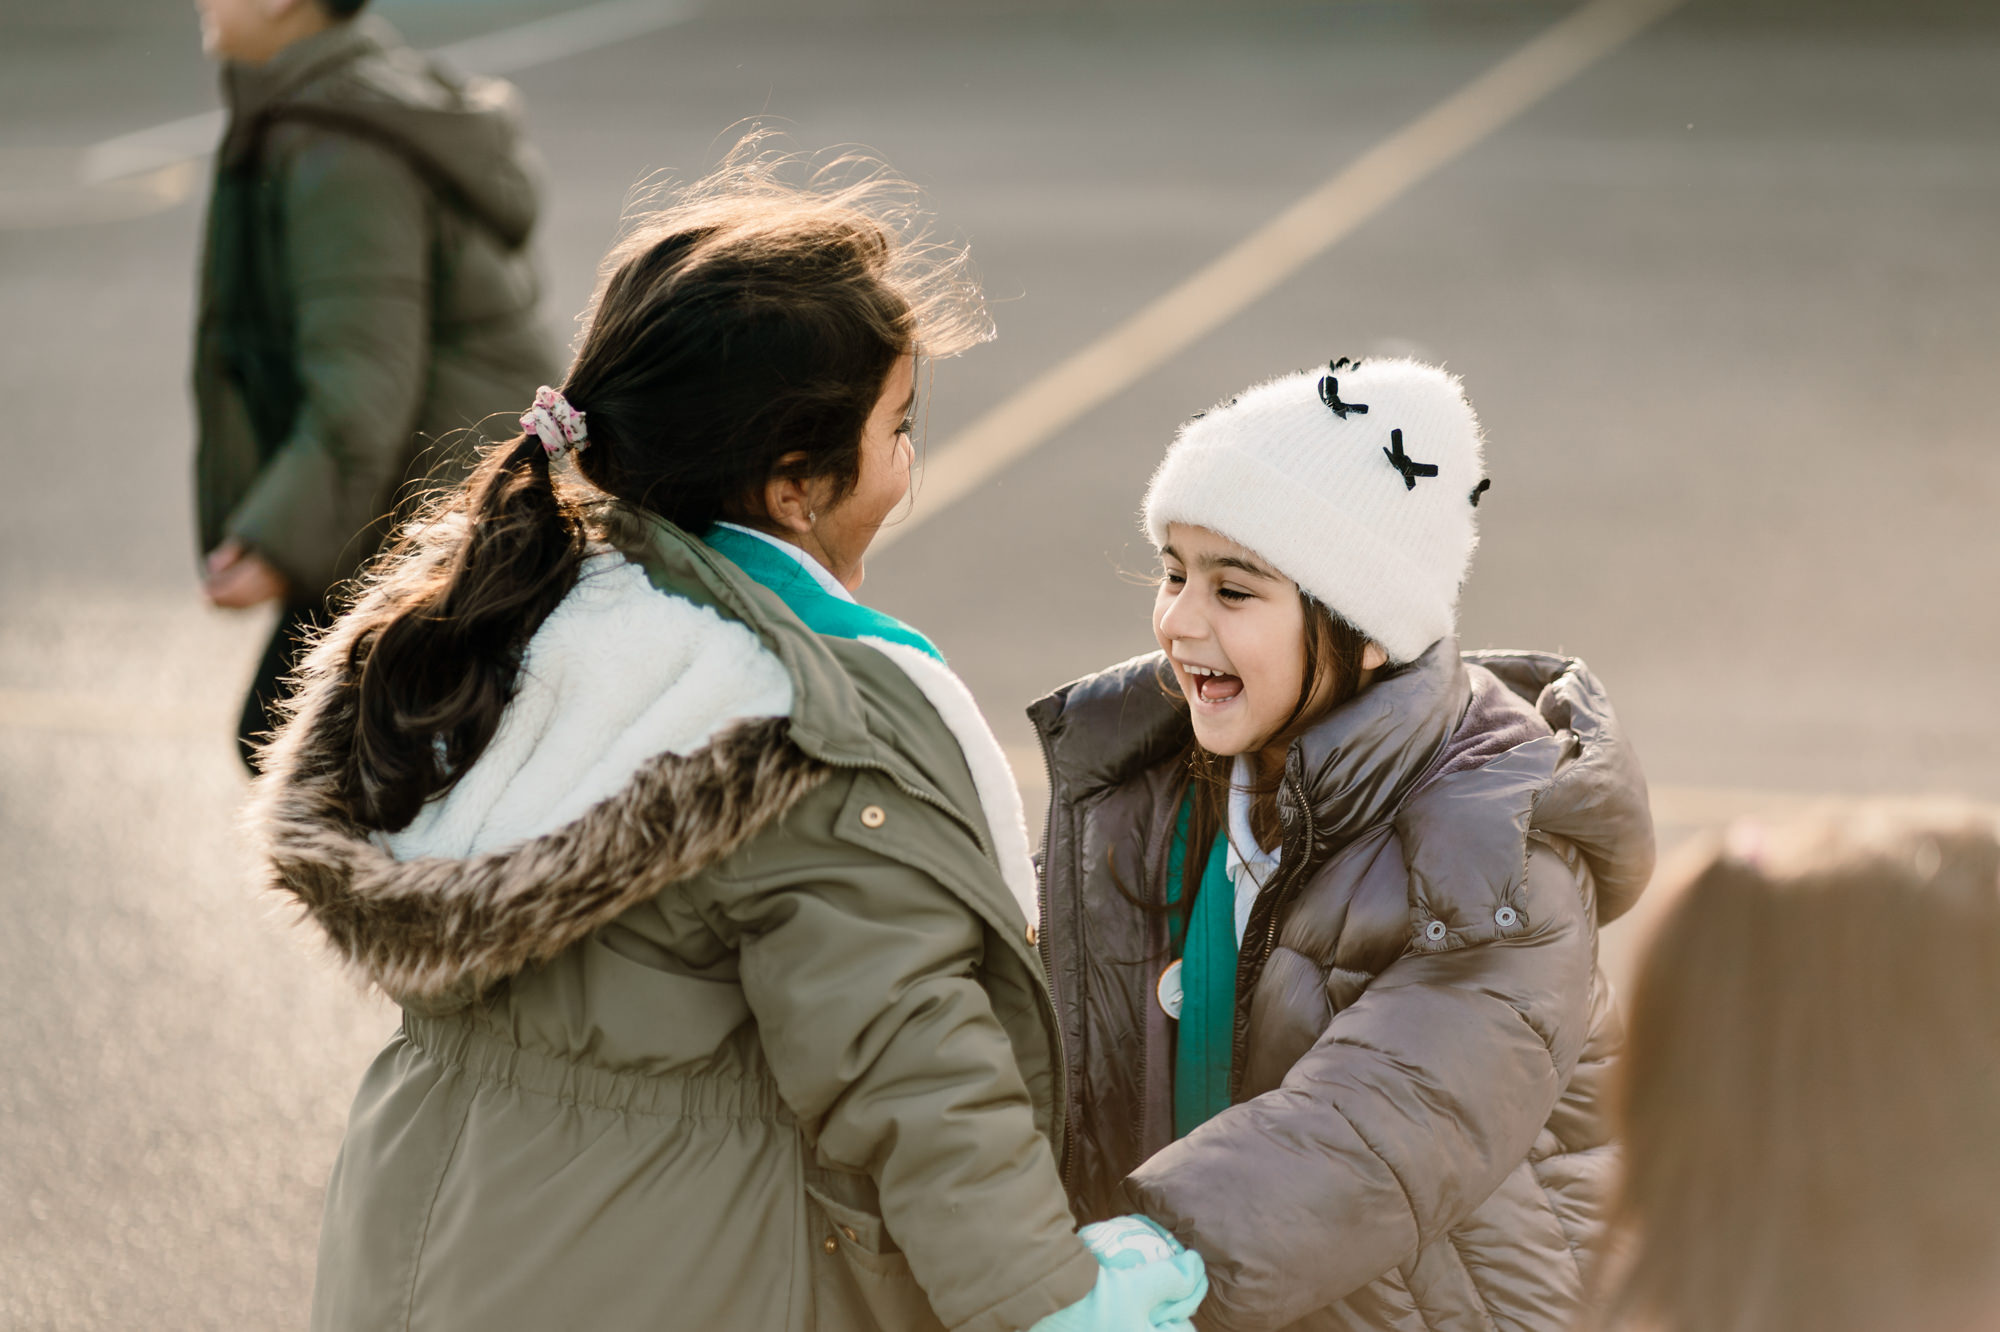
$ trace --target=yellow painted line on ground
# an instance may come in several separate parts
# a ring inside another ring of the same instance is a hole
[[[880,531],[871,549],[878,553],[955,503],[998,472],[1260,300],[1288,278],[1442,168],[1677,7],[1684,0],[1591,0],[1373,148],[1196,273],[984,415],[927,460],[915,509],[901,521]]]
[[[873,549],[883,549],[1245,309],[1414,187],[1674,9],[1684,0],[1591,0],[1366,153],[1195,274],[980,418],[928,461],[916,512],[878,535]],[[607,0],[445,50],[471,67],[506,72],[655,30],[691,16],[696,6],[683,0]],[[188,737],[206,729],[207,712],[183,706],[43,691],[0,690],[0,730]],[[162,169],[206,153],[220,127],[219,113],[207,113],[99,143],[85,155],[84,179],[101,182]],[[565,40],[547,44],[559,29]]]

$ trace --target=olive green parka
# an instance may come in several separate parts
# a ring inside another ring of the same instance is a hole
[[[539,384],[559,378],[561,357],[536,312],[540,289],[527,244],[539,211],[538,169],[522,136],[516,93],[500,80],[456,77],[405,46],[387,25],[365,15],[299,41],[262,66],[226,65],[222,83],[231,118],[217,157],[200,278],[193,372],[197,416],[196,499],[202,552],[232,537],[253,548],[287,577],[295,602],[309,603],[360,568],[383,540],[387,518],[412,483],[449,483],[469,467],[482,421],[497,415],[492,437],[508,436]]]
[[[294,717],[268,749],[252,817],[267,846],[269,883],[297,900],[350,967],[404,1003],[403,1026],[364,1077],[326,1200],[312,1323],[321,1332],[369,1329],[705,1329],[1022,1329],[1090,1292],[1098,1267],[1076,1236],[1056,1163],[1064,1131],[1058,1042],[1034,934],[1003,874],[964,751],[924,694],[889,656],[864,643],[817,636],[733,565],[670,525],[646,519],[618,539],[658,596],[680,599],[750,631],[790,681],[789,715],[737,721],[689,753],[657,753],[620,789],[553,831],[463,857],[395,858],[381,835],[347,816],[333,774],[355,722],[347,651],[379,600],[451,555],[448,531],[407,562],[371,577],[358,604],[309,658]]]

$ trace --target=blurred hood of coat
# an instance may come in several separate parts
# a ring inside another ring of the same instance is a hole
[[[276,120],[294,120],[319,124],[383,142],[406,154],[440,192],[487,225],[510,249],[527,241],[539,213],[541,165],[522,134],[519,93],[500,79],[459,74],[409,47],[387,22],[366,14],[297,42],[262,66],[225,65],[221,85],[232,116],[218,155],[224,169],[236,167],[257,150],[263,129]]]

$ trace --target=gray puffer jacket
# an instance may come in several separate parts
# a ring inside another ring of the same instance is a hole
[[[1233,1106],[1181,1140],[1172,1140],[1173,1027],[1154,994],[1169,953],[1164,887],[1190,725],[1152,653],[1063,688],[1030,709],[1048,754],[1053,799],[1044,856],[1044,941],[1071,1077],[1066,1182],[1084,1219],[1139,1209],[1204,1256],[1213,1288],[1196,1322],[1209,1329],[1535,1329],[1567,1329],[1581,1308],[1615,1163],[1603,1102],[1620,1035],[1610,990],[1596,967],[1597,927],[1630,907],[1650,878],[1655,848],[1644,780],[1601,689],[1581,662],[1543,654],[1459,653],[1448,639],[1338,708],[1291,748],[1280,795],[1282,862],[1247,923],[1237,981]]]

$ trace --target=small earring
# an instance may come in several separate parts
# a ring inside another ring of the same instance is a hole
[[[816,522],[816,511],[809,511],[808,518],[809,523]]]

